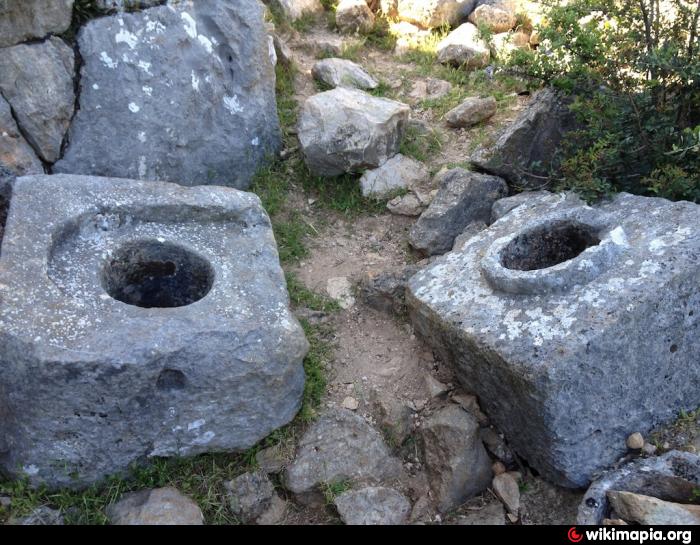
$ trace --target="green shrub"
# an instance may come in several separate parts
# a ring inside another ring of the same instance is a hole
[[[698,28],[700,4],[686,0],[667,0],[661,8],[658,0],[572,0],[566,4],[549,0],[544,24],[539,27],[541,41],[538,50],[518,52],[511,61],[512,65],[537,81],[553,85],[574,96],[573,108],[581,127],[570,133],[563,143],[561,170],[554,180],[556,188],[573,188],[591,197],[621,190],[670,198],[700,201],[700,66]]]

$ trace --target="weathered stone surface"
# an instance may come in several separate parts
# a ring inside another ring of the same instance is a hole
[[[279,499],[272,483],[264,471],[257,471],[243,474],[224,484],[229,496],[231,511],[245,523],[253,523],[258,522],[275,509]],[[268,522],[273,523],[278,521],[270,521],[268,516]]]
[[[424,80],[419,80],[415,82],[409,95],[412,98],[418,100],[425,100],[423,99],[435,100],[439,99],[447,95],[452,89],[452,85],[450,82],[436,78],[427,78]]]
[[[287,458],[285,452],[281,447],[280,444],[263,449],[258,452],[255,457],[258,467],[263,471],[269,474],[274,473],[278,473],[283,470],[287,462]]]
[[[304,381],[302,361],[308,346],[298,323],[288,308],[288,296],[269,220],[256,195],[214,186],[186,188],[174,184],[64,175],[23,177],[16,180],[0,258],[0,387],[0,446],[2,469],[12,475],[25,472],[33,483],[78,486],[126,469],[129,464],[152,456],[193,455],[201,452],[246,449],[293,418],[300,405]]]
[[[0,97],[0,164],[5,165],[7,169],[18,175],[43,173],[44,170],[41,162],[20,132],[12,115],[11,107],[1,95]]]
[[[437,194],[426,211],[421,216],[409,232],[409,241],[412,247],[428,255],[440,254],[450,250],[456,237],[472,222],[489,222],[493,203],[507,194],[507,187],[504,181],[498,177],[471,172],[461,168],[456,168],[444,172],[440,177],[440,186]]]
[[[444,38],[437,46],[438,57],[438,61],[444,64],[450,64],[464,67],[468,69],[482,68],[488,65],[490,58],[490,51],[487,44],[480,38],[478,28],[471,23],[463,23]]]
[[[365,33],[371,31],[375,21],[375,17],[365,0],[341,0],[336,7],[335,23],[339,30],[344,33]]]
[[[483,222],[473,222],[464,229],[454,240],[452,248],[454,250],[461,250],[471,238],[483,230],[487,228],[487,224]]]
[[[21,525],[40,526],[47,525],[51,526],[64,525],[65,521],[64,520],[63,514],[60,510],[51,508],[47,506],[43,505],[34,509],[29,515],[18,518],[12,518],[8,521],[8,525]]]
[[[457,519],[456,524],[461,525],[505,525],[505,515],[503,505],[495,502],[485,506],[481,509],[476,511],[471,511]]]
[[[75,62],[73,50],[59,38],[53,37],[41,43],[17,45],[3,50],[0,56],[0,91],[11,106],[17,120],[27,139],[43,160],[52,163],[59,158],[63,140],[73,115],[75,101],[73,81]]]
[[[272,36],[272,37],[275,54],[277,60],[282,66],[289,67],[294,65],[294,56],[292,51],[286,43],[276,34]]]
[[[668,502],[687,502],[700,484],[700,458],[695,454],[678,451],[669,451],[661,456],[637,459],[617,469],[606,472],[590,486],[579,506],[577,523],[583,525],[599,525],[611,512],[608,491],[626,491],[655,497]]]
[[[315,79],[330,87],[340,87],[355,88],[365,90],[375,89],[379,83],[367,73],[362,67],[351,61],[345,59],[335,58],[327,58],[319,61],[312,67],[312,74]]]
[[[360,179],[362,196],[379,198],[387,197],[399,190],[407,190],[421,185],[428,181],[430,174],[424,164],[412,158],[398,153],[378,168],[365,172]]]
[[[612,507],[617,515],[625,521],[646,525],[700,525],[700,505],[692,505],[668,502],[653,497],[620,491],[609,491],[607,495]]]
[[[546,89],[537,93],[528,105],[518,116],[500,135],[493,146],[482,147],[475,151],[470,160],[479,169],[505,178],[510,184],[518,188],[539,189],[545,185],[552,170],[556,170],[557,150],[565,133],[574,126],[574,118],[567,105],[567,101],[552,89]]]
[[[490,96],[485,98],[474,97],[470,97],[463,101],[462,103],[445,114],[445,119],[448,125],[452,127],[469,127],[477,124],[491,117],[496,113],[497,107],[497,103],[494,97]]]
[[[414,217],[420,216],[427,207],[427,205],[422,202],[416,194],[412,193],[397,196],[387,202],[387,208],[392,214]]]
[[[196,503],[173,487],[155,488],[126,494],[116,503],[107,506],[106,513],[112,525],[203,525],[203,515]]]
[[[0,3],[0,48],[14,45],[25,40],[42,38],[51,33],[59,34],[67,30],[71,23],[73,0],[5,0]]]
[[[436,28],[448,24],[451,26],[457,26],[474,8],[477,0],[398,0],[397,12],[400,19],[420,26],[424,28]]]
[[[398,152],[409,114],[409,107],[399,102],[383,98],[377,98],[358,90],[337,88],[313,96],[306,100],[301,110],[298,131],[299,140],[307,165],[312,172],[319,175],[332,176],[348,172],[358,172],[366,169],[379,167]]]
[[[479,0],[479,5],[469,14],[468,21],[477,26],[483,25],[494,33],[504,33],[514,28],[516,24],[515,9],[516,0]]]
[[[346,409],[334,409],[325,413],[306,431],[299,444],[295,460],[287,469],[284,477],[285,487],[295,494],[300,501],[307,503],[313,503],[322,499],[318,492],[318,486],[323,483],[331,483],[347,480],[358,483],[375,484],[397,477],[401,469],[399,461],[391,456],[389,450],[378,431],[374,429],[361,417]]]
[[[270,0],[268,3],[277,7],[288,21],[295,21],[306,15],[316,15],[323,12],[323,7],[319,0]]]
[[[491,462],[479,437],[477,420],[457,405],[450,404],[440,410],[427,419],[421,427],[421,440],[425,464],[428,473],[430,485],[435,496],[438,508],[441,512],[445,512],[459,505],[469,498],[483,491],[491,481]]]
[[[101,10],[116,11],[128,11],[148,8],[163,4],[165,4],[167,0],[95,0],[95,6]]]
[[[584,201],[573,192],[554,193],[547,191],[539,190],[541,191],[526,191],[507,197],[500,199],[493,204],[491,216],[491,222],[493,223],[511,211],[521,206],[529,207],[541,204],[564,204],[565,202],[574,205],[583,205]]]
[[[140,179],[172,181],[186,185],[214,184],[245,188],[264,159],[279,150],[280,140],[274,89],[274,69],[268,60],[269,46],[263,23],[261,3],[244,0],[201,0],[194,3],[190,1],[92,20],[81,29],[78,40],[82,57],[80,106],[69,132],[69,144],[62,160],[55,165],[54,171]]]
[[[384,487],[368,487],[357,490],[350,490],[343,493],[335,499],[335,504],[342,521],[347,525],[397,525],[406,523],[411,510],[411,504],[404,495],[390,488]]]
[[[411,278],[406,296],[415,329],[446,359],[454,364],[460,380],[477,394],[486,413],[507,438],[509,445],[545,477],[562,486],[586,486],[594,473],[626,453],[625,439],[630,429],[646,433],[651,427],[674,418],[679,410],[690,410],[700,405],[700,372],[697,337],[700,295],[698,291],[700,234],[691,228],[700,220],[699,205],[622,194],[611,201],[594,208],[565,201],[518,207],[470,240],[463,249],[440,258]]]

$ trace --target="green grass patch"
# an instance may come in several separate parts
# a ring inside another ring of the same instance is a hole
[[[311,422],[316,418],[327,384],[327,370],[332,358],[333,348],[330,339],[332,331],[328,325],[313,325],[302,319],[301,323],[309,344],[309,351],[304,361],[304,367],[306,378],[302,406],[297,418],[303,423]]]
[[[303,285],[294,273],[286,273],[286,280],[291,302],[294,307],[304,307],[314,311],[331,312],[340,310],[339,304],[334,300],[310,290]]]
[[[421,162],[425,162],[442,149],[443,139],[442,134],[435,130],[424,132],[415,127],[409,126],[401,143],[400,149],[400,153],[404,155],[409,156]]]
[[[341,480],[330,483],[322,483],[321,488],[325,501],[327,505],[333,505],[335,500],[338,496],[352,488],[350,480]]]

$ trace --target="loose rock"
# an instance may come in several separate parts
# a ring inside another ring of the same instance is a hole
[[[74,74],[74,51],[59,38],[52,37],[42,43],[22,44],[2,50],[0,57],[0,90],[14,112],[18,123],[27,138],[29,143],[43,160],[53,164],[60,156],[62,142],[73,115],[75,101],[73,80]]]
[[[343,493],[335,499],[335,504],[339,514],[344,523],[348,525],[396,525],[405,523],[411,511],[411,504],[402,494],[390,488],[382,487],[368,487],[357,490],[351,490]]]
[[[328,279],[326,289],[329,297],[337,301],[341,308],[346,309],[351,308],[355,303],[355,299],[353,293],[353,288],[351,283],[347,277],[334,277]]]
[[[398,459],[392,457],[380,434],[369,425],[362,417],[343,409],[330,410],[323,415],[309,428],[300,441],[295,459],[286,471],[284,479],[285,486],[303,503],[318,503],[324,501],[317,487],[323,483],[330,483],[348,480],[352,482],[374,484],[396,478],[402,469]]]
[[[375,16],[367,5],[366,0],[340,0],[336,8],[335,22],[339,30],[344,33],[366,33],[372,30],[375,20]]]
[[[653,497],[622,491],[609,491],[607,495],[612,507],[619,517],[628,522],[633,522],[644,525],[700,525],[700,505],[693,505],[668,502]]]
[[[508,183],[516,188],[539,189],[548,183],[550,172],[556,172],[557,165],[552,162],[557,156],[556,152],[565,134],[575,126],[575,121],[565,99],[552,89],[546,89],[537,93],[525,109],[521,111],[516,120],[503,131],[492,146],[486,146],[476,149],[470,160],[478,169],[505,178]]]
[[[277,7],[288,21],[295,21],[306,15],[317,15],[323,13],[324,10],[322,5],[319,0],[272,0],[271,3]]]
[[[507,32],[516,26],[515,8],[515,2],[512,0],[480,0],[478,5],[468,18],[470,22],[477,26],[483,25],[495,34],[500,33]]]
[[[349,396],[348,396],[346,397],[345,397],[342,403],[343,408],[353,411],[356,411],[359,407],[359,403],[357,399],[353,397]]]
[[[8,522],[9,525],[48,525],[53,526],[65,524],[63,515],[60,510],[51,508],[47,506],[40,506],[36,508],[27,516],[19,518],[11,518]]]
[[[363,90],[369,90],[374,89],[378,86],[378,82],[367,73],[362,67],[351,61],[338,58],[327,58],[319,61],[312,67],[312,74],[315,79],[332,88],[339,87],[355,88]]]
[[[224,484],[229,496],[231,511],[245,523],[252,523],[259,522],[262,517],[267,515],[266,522],[273,524],[277,522],[274,517],[270,517],[271,511],[275,511],[275,515],[279,514],[276,509],[279,498],[272,483],[264,471],[257,471],[243,474]]]
[[[451,26],[455,26],[470,13],[476,3],[476,0],[398,0],[397,12],[400,19],[420,26],[424,28],[436,28],[447,24]]]
[[[635,432],[627,437],[626,443],[628,448],[635,450],[643,449],[644,443],[644,438],[641,433]]]
[[[173,487],[156,488],[125,494],[120,500],[106,507],[106,513],[112,525],[203,525],[203,515],[196,503]]]
[[[405,267],[401,267],[394,269],[377,272],[370,271],[365,274],[360,284],[361,296],[364,302],[373,308],[378,310],[400,314],[404,308],[404,291],[409,278],[419,270],[421,266],[415,265],[408,265]]]
[[[496,113],[497,107],[497,103],[494,97],[481,98],[475,97],[470,97],[454,108],[445,114],[445,119],[448,125],[452,127],[469,127],[477,124],[491,117]]]
[[[471,222],[486,222],[490,220],[491,210],[493,203],[507,194],[507,184],[498,177],[471,172],[458,167],[441,173],[439,180],[440,186],[437,194],[428,208],[410,230],[409,241],[412,247],[428,255],[441,254],[451,249],[455,239]]]
[[[408,190],[426,183],[430,175],[424,164],[401,154],[397,154],[376,169],[370,170],[364,173],[360,179],[362,195],[366,197],[382,198],[387,197],[399,190]]]
[[[415,193],[408,193],[408,194],[395,197],[388,202],[387,203],[387,208],[392,214],[414,217],[420,216],[424,212],[427,207],[427,205],[422,202]]]
[[[488,65],[490,58],[490,51],[487,45],[480,37],[477,27],[471,23],[464,23],[448,34],[437,46],[438,57],[438,61],[444,64],[450,64],[458,66],[463,66],[468,69],[473,69],[482,68]]]
[[[491,463],[479,437],[476,419],[456,405],[448,405],[429,417],[421,427],[421,441],[430,484],[436,499],[439,510],[443,513],[459,505],[464,501],[484,490],[489,484],[491,477]]]
[[[513,477],[510,473],[502,473],[495,476],[492,483],[492,487],[495,493],[504,504],[510,514],[517,516],[520,505],[520,493],[517,481]]]
[[[407,105],[388,99],[375,97],[358,90],[337,88],[309,97],[301,108],[298,135],[301,147],[308,167],[315,174],[323,176],[333,176],[348,172],[358,172],[370,168],[377,168],[397,153],[408,119],[410,109]]]

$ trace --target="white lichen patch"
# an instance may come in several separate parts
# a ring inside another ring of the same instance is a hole
[[[118,66],[118,62],[113,60],[108,54],[106,51],[102,51],[100,55],[100,59],[102,63],[106,66],[111,69],[114,69]]]
[[[133,113],[138,113],[140,110],[140,108],[136,103],[132,102],[130,104],[129,102],[128,109]]]
[[[139,40],[137,35],[123,28],[115,35],[115,41],[117,44],[121,43],[125,43],[129,48],[133,50],[137,45]]]
[[[233,115],[234,115],[243,111],[243,109],[240,104],[237,95],[231,96],[223,96],[223,104],[226,109]]]

